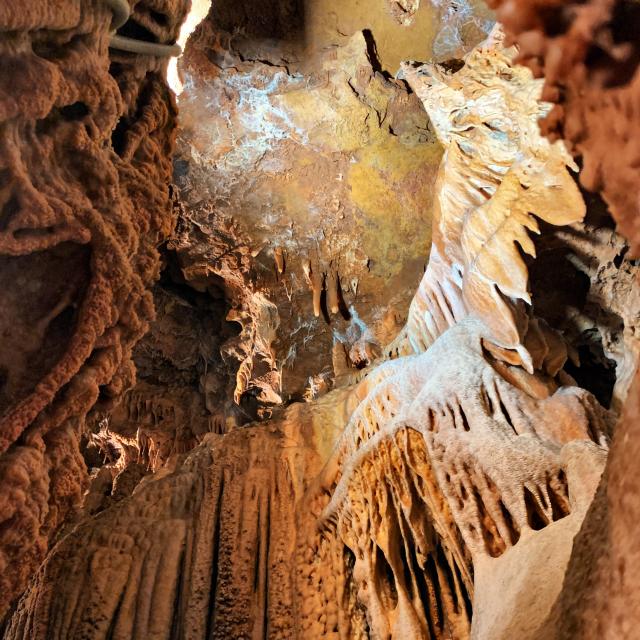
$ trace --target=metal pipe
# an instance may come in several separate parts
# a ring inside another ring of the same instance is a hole
[[[127,0],[103,0],[104,3],[111,9],[113,16],[111,24],[111,30],[115,31],[126,23],[130,16],[131,10]]]
[[[131,13],[130,7],[127,0],[102,0],[111,10],[113,14],[111,25],[111,30],[114,32],[110,39],[109,48],[142,55],[146,55],[158,57],[172,57],[181,55],[182,51],[180,46],[176,44],[171,45],[149,42],[128,37],[116,34],[115,31],[126,23],[130,17]]]
[[[171,57],[181,55],[182,51],[181,47],[177,44],[172,45],[149,42],[114,34],[111,38],[109,46],[113,49],[144,55],[159,57]]]

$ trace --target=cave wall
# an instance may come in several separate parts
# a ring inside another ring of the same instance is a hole
[[[154,310],[150,286],[160,273],[157,248],[170,234],[175,219],[169,186],[176,117],[176,105],[164,79],[165,59],[119,53],[109,49],[111,25],[116,19],[108,3],[72,0],[61,2],[4,2],[0,8],[0,145],[0,275],[2,289],[0,377],[0,618],[43,559],[50,540],[81,504],[88,474],[79,448],[87,414],[96,405],[106,410],[136,378],[131,349],[146,331]],[[169,0],[155,3],[133,2],[129,28],[135,23],[157,42],[171,42],[187,10],[187,1]]]
[[[516,51],[504,47],[497,32],[466,56],[462,65],[405,65],[403,75],[423,105],[445,150],[437,173],[433,238],[429,263],[410,308],[407,323],[386,350],[386,360],[359,372],[347,385],[306,403],[295,403],[269,420],[218,433],[204,433],[201,444],[131,483],[128,490],[103,502],[96,482],[86,501],[87,511],[56,545],[6,624],[6,638],[131,637],[492,638],[556,638],[543,626],[562,588],[574,538],[591,506],[604,466],[615,415],[575,381],[566,368],[572,347],[543,305],[546,273],[539,273],[535,297],[530,297],[533,266],[554,253],[542,250],[537,260],[531,234],[539,233],[538,247],[554,247],[560,231],[575,235],[588,222],[588,207],[570,172],[576,167],[562,143],[549,143],[538,131],[537,120],[550,106],[538,102],[543,83],[512,63]],[[166,290],[155,295],[165,302],[160,320],[140,345],[136,362],[148,385],[153,375],[193,376],[192,344],[184,342],[171,310],[176,303]],[[118,411],[159,417],[158,425],[134,426],[129,438],[147,429],[151,438],[168,413],[170,423],[194,420],[178,414],[172,397],[137,397],[134,390]],[[593,260],[586,293],[597,296],[601,272],[620,252],[605,238]],[[585,324],[598,329],[598,312],[584,306]],[[187,336],[202,318],[196,314],[182,326]],[[169,362],[156,363],[160,351]],[[470,213],[460,215],[462,201]]]
[[[194,35],[182,64],[182,121],[174,174],[180,194],[170,188],[176,107],[165,81],[166,60],[109,50],[111,12],[97,2],[68,2],[62,12],[46,3],[0,8],[3,99],[1,262],[1,381],[0,616],[4,638],[500,638],[633,638],[637,619],[636,495],[638,310],[632,128],[637,62],[632,40],[636,6],[620,3],[531,7],[513,2],[496,7],[519,51],[504,47],[499,29],[473,51],[492,19],[480,5],[388,2],[366,22],[358,3],[346,3],[339,16],[320,3],[263,3],[262,12],[220,1]],[[169,43],[176,39],[187,2],[132,2],[133,17],[121,33]],[[629,162],[619,172],[603,151],[606,137]],[[387,72],[415,53],[442,63],[405,63],[396,79]],[[524,60],[542,80],[513,64]]]
[[[520,59],[545,79],[545,97],[556,105],[541,126],[548,135],[566,139],[571,150],[583,166],[579,180],[588,190],[600,193],[624,238],[616,263],[619,268],[624,259],[637,258],[640,239],[638,231],[638,148],[632,137],[638,121],[637,112],[640,77],[637,36],[640,25],[638,6],[633,2],[611,1],[599,3],[495,3],[498,15],[511,39],[520,45]],[[638,515],[638,484],[635,469],[638,452],[638,403],[640,384],[636,361],[632,360],[624,373],[624,384],[629,390],[620,421],[616,426],[609,461],[595,500],[575,543],[563,590],[548,622],[547,633],[553,630],[562,638],[633,638],[637,633],[640,611],[638,575],[640,552],[634,530]],[[632,270],[626,280],[625,302],[635,312],[638,284],[638,275]],[[626,355],[634,354],[633,345],[625,346]]]

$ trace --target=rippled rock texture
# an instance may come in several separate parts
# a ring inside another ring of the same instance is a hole
[[[80,504],[88,478],[80,447],[86,415],[94,406],[109,408],[136,377],[131,357],[134,344],[144,335],[154,314],[150,287],[159,274],[158,246],[170,235],[175,219],[169,187],[176,112],[175,104],[164,79],[164,60],[118,53],[108,50],[113,14],[107,4],[81,0],[54,2],[4,2],[0,8],[0,208],[0,286],[3,294],[0,310],[0,486],[0,617],[23,588],[44,556],[51,537]],[[159,42],[173,41],[187,6],[180,0],[132,3],[132,15],[127,28],[142,29]]]

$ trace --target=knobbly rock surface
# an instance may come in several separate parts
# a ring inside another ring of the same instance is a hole
[[[159,274],[158,246],[169,236],[175,219],[169,186],[176,114],[175,104],[164,79],[164,61],[113,52],[108,47],[112,14],[106,4],[79,0],[54,2],[4,2],[0,8],[0,281],[3,296],[0,308],[0,486],[0,617],[24,587],[45,554],[50,539],[80,504],[88,478],[79,445],[87,413],[95,404],[110,407],[135,378],[132,348],[146,332],[154,312],[150,287]],[[173,40],[187,9],[183,0],[163,0],[153,3],[133,2],[131,22],[142,25],[161,43]]]
[[[268,638],[519,640],[634,637],[638,621],[637,483],[639,322],[634,143],[636,70],[635,4],[609,0],[578,5],[496,1],[498,13],[519,50],[506,45],[490,14],[480,3],[380,0],[375,6],[353,0],[215,2],[168,75],[179,93],[180,122],[166,79],[168,61],[109,49],[111,14],[105,2],[71,1],[0,7],[0,287],[4,295],[0,309],[0,629],[4,638]],[[119,34],[164,43],[185,39],[209,8],[198,0],[178,36],[190,4],[181,0],[139,0]],[[603,151],[607,137],[618,155]]]

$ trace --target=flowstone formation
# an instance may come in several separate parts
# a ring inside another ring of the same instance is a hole
[[[446,148],[439,174],[433,244],[429,265],[411,309],[409,321],[388,354],[417,353],[383,364],[369,374],[367,389],[309,499],[319,506],[313,528],[321,527],[321,539],[337,536],[354,554],[353,578],[372,637],[434,637],[525,638],[536,636],[559,591],[572,544],[599,480],[610,419],[590,394],[574,387],[562,368],[568,352],[559,335],[534,316],[528,295],[526,263],[513,244],[518,242],[526,254],[534,250],[526,229],[537,230],[534,214],[555,225],[579,221],[585,207],[567,168],[572,162],[560,144],[551,146],[536,130],[540,86],[524,68],[514,68],[499,46],[480,49],[466,58],[464,67],[454,75],[432,65],[405,69]],[[312,625],[309,630],[321,637],[324,630]],[[324,544],[317,542],[311,546],[320,555]]]
[[[314,397],[332,387],[334,379],[372,364],[403,323],[411,298],[424,268],[428,246],[434,182],[441,151],[420,101],[402,81],[394,79],[401,58],[463,55],[483,37],[491,24],[488,9],[460,2],[455,18],[436,20],[439,9],[426,2],[364,4],[351,0],[342,3],[338,12],[331,2],[236,2],[224,0],[213,3],[209,16],[194,33],[179,64],[183,85],[175,178],[186,211],[172,244],[186,282],[200,291],[221,280],[231,307],[229,319],[240,326],[240,333],[222,347],[227,362],[236,364],[235,400],[241,411],[252,417],[269,415],[280,403]],[[240,422],[230,409],[226,411],[229,427]],[[449,27],[444,42],[436,31],[438,26]]]
[[[0,618],[23,589],[46,553],[49,540],[81,504],[88,476],[80,449],[87,412],[93,407],[110,408],[136,376],[131,357],[133,345],[143,336],[154,313],[150,287],[159,274],[158,245],[168,237],[175,219],[169,185],[176,113],[175,104],[164,79],[165,58],[127,54],[109,48],[115,26],[160,44],[173,41],[186,11],[186,0],[133,1],[128,12],[126,3],[81,1],[51,3],[36,1],[2,3],[0,10],[0,285],[3,294],[0,309],[0,487]]]
[[[561,142],[551,143],[538,132],[537,122],[551,107],[539,101],[543,82],[513,63],[516,51],[504,48],[497,33],[457,63],[403,66],[404,77],[421,101],[444,150],[435,185],[433,240],[428,266],[410,308],[408,321],[375,364],[335,379],[338,388],[307,403],[294,403],[270,420],[221,433],[206,433],[191,453],[179,453],[139,482],[132,470],[119,495],[101,501],[99,490],[88,493],[84,515],[61,537],[6,623],[5,638],[425,638],[496,640],[560,637],[547,620],[562,589],[574,539],[589,509],[605,463],[614,415],[567,372],[580,372],[572,339],[581,338],[586,356],[603,347],[626,382],[595,389],[606,404],[622,403],[637,349],[633,335],[638,318],[631,304],[620,317],[622,327],[614,328],[602,321],[605,306],[621,310],[623,303],[604,283],[615,266],[634,277],[638,269],[626,259],[614,231],[582,269],[583,301],[570,319],[555,316],[545,303],[545,257],[556,257],[562,232],[573,237],[563,250],[586,246],[585,230],[594,229],[590,243],[604,237],[574,180],[574,163]],[[198,373],[196,349],[173,348],[175,301],[164,280],[162,319],[139,349],[136,361],[151,383],[160,387],[175,370],[185,381]],[[157,394],[154,406],[133,394],[116,410],[128,414],[122,425],[150,414],[199,429],[193,415],[178,415],[174,402]],[[173,246],[182,272],[207,261],[179,238]],[[160,452],[164,441],[150,424],[144,429]],[[199,327],[205,316],[189,311],[188,327]],[[273,251],[276,274],[287,257]],[[124,448],[128,436],[124,431],[117,437]],[[620,342],[633,347],[623,357]],[[166,361],[151,366],[160,351]],[[202,349],[208,344],[204,323]],[[202,293],[214,284],[202,281]]]

